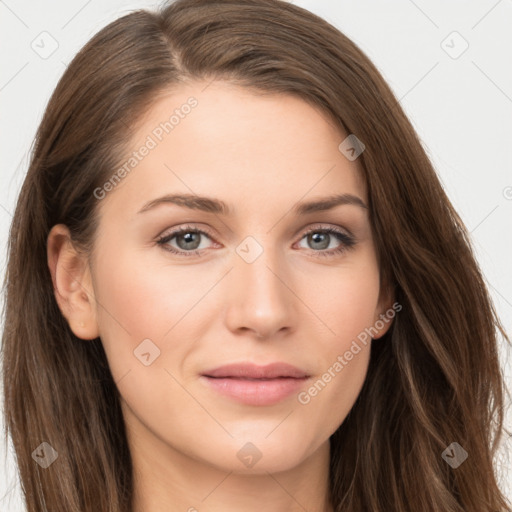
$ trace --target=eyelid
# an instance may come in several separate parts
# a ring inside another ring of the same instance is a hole
[[[355,240],[356,238],[352,231],[345,227],[340,226],[335,224],[331,224],[323,222],[320,222],[311,224],[310,223],[306,225],[312,227],[304,227],[297,231],[295,236],[298,236],[301,232],[304,235],[312,231],[321,230],[334,230],[347,235]]]
[[[159,240],[171,236],[173,237],[180,234],[180,233],[187,232],[191,231],[200,233],[206,235],[212,240],[216,237],[211,230],[205,227],[198,227],[198,225],[190,224],[184,224],[174,228],[169,228],[171,229],[165,231],[156,238]]]

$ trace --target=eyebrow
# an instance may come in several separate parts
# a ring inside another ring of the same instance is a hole
[[[172,204],[191,209],[228,216],[232,213],[231,208],[224,202],[219,199],[189,194],[169,194],[147,202],[137,213],[142,213],[154,208],[161,204]],[[341,205],[354,205],[362,208],[368,210],[368,206],[364,203],[362,199],[352,194],[345,193],[326,197],[306,202],[298,203],[293,207],[292,212],[297,215],[302,215],[329,210]]]

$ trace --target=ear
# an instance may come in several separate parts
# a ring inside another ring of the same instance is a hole
[[[72,243],[69,229],[64,224],[57,224],[51,230],[47,239],[47,260],[52,279],[54,292],[58,305],[63,315],[67,320],[72,331],[78,338],[89,340],[97,338],[99,334],[96,316],[96,305],[89,266],[87,258],[76,250]]]
[[[374,330],[377,331],[377,335],[371,337],[375,340],[381,338],[389,329],[393,323],[393,319],[397,311],[399,311],[403,308],[399,305],[395,306],[394,292],[393,291],[392,286],[384,282],[380,289],[380,294],[378,304],[375,312],[374,323]]]

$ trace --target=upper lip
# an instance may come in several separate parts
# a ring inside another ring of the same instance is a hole
[[[260,366],[250,363],[236,363],[224,365],[204,372],[202,375],[210,377],[220,378],[225,377],[263,379],[269,379],[282,377],[295,378],[304,378],[309,376],[306,372],[296,367],[286,363],[280,362],[276,362],[264,366]]]

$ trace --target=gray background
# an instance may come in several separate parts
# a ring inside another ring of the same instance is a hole
[[[411,120],[436,168],[449,196],[471,233],[475,251],[487,280],[498,312],[508,333],[512,332],[512,43],[512,0],[460,1],[395,0],[384,2],[372,1],[295,0],[295,4],[305,7],[328,20],[354,41],[374,62],[390,85]],[[0,68],[1,143],[0,190],[0,275],[4,277],[7,235],[17,195],[27,169],[29,149],[49,97],[66,66],[78,51],[96,32],[115,19],[135,9],[158,7],[157,1],[88,0],[30,2],[26,0],[0,0],[0,35],[1,39]],[[0,511],[22,512],[20,490],[10,443],[5,452],[3,442],[0,447]],[[503,490],[512,501],[512,437],[505,440],[500,451],[498,474]],[[508,383],[512,381],[512,355],[501,346],[501,356]],[[512,415],[509,407],[506,425],[512,429]]]

